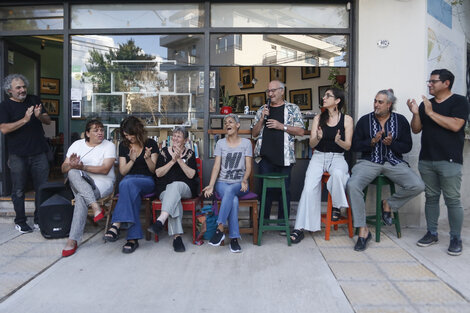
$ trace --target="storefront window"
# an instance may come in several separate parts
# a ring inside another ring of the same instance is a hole
[[[202,27],[204,19],[203,4],[107,4],[91,5],[88,4],[84,5],[71,5],[71,28],[76,29],[99,28],[148,28],[152,27],[179,28],[183,27],[194,28]]]
[[[16,6],[0,7],[0,30],[5,31],[30,30],[54,30],[63,29],[63,10],[62,6],[52,5],[46,5],[44,6]]]
[[[258,4],[249,4],[245,3],[241,4],[228,3],[226,4],[211,4],[211,27],[262,27],[277,28],[281,27],[304,28],[347,28],[349,25],[349,16],[346,4],[294,4],[288,3],[272,4],[268,3]]]
[[[232,65],[272,65],[295,66],[325,66],[344,67],[348,65],[348,60],[347,56],[348,48],[348,36],[344,35],[306,35],[284,34],[253,34],[219,35],[211,35],[211,65],[231,66]]]
[[[184,125],[193,131],[192,135],[198,137],[197,133],[202,134],[203,120],[203,87],[201,57],[204,53],[202,35],[162,35],[158,36],[72,36],[72,57],[71,74],[72,90],[71,94],[72,110],[72,132],[82,132],[80,120],[99,116],[108,128],[107,138],[114,138],[112,132],[123,118],[131,114],[141,118],[154,136],[167,138],[167,131],[177,125]]]

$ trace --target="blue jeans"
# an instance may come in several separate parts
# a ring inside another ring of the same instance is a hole
[[[138,239],[143,238],[143,234],[140,219],[141,197],[154,191],[155,187],[154,179],[150,176],[142,175],[126,175],[121,181],[119,185],[119,196],[117,204],[116,204],[112,218],[112,223],[121,222],[121,229],[128,229],[127,234],[127,240]]]
[[[217,193],[222,198],[217,221],[217,224],[226,224],[228,219],[229,235],[230,238],[240,238],[238,219],[239,201],[238,197],[243,196],[248,193],[248,190],[245,192],[240,191],[241,187],[241,183],[229,183],[217,181],[215,188]]]
[[[39,198],[38,194],[40,185],[47,181],[49,174],[49,164],[47,158],[46,153],[40,153],[40,154],[29,156],[19,156],[12,154],[9,155],[8,164],[11,173],[12,189],[12,195],[11,195],[16,215],[14,222],[17,224],[26,222],[27,219],[25,213],[25,192],[28,176],[29,173],[32,179],[35,192],[35,200],[34,223],[37,224],[39,220],[38,216]]]
[[[290,198],[291,200],[290,186],[291,174],[292,166],[279,166],[272,164],[268,161],[266,159],[262,159],[259,163],[259,174],[276,173],[280,173],[289,175],[285,180],[285,184],[287,205],[287,210],[289,216],[290,214]],[[279,205],[278,214],[278,219],[284,219],[283,205],[281,192],[281,188],[267,188],[266,192],[265,211],[264,218],[269,220],[271,210],[272,202],[277,200]],[[260,193],[262,189],[262,184],[261,184]]]
[[[450,229],[450,236],[460,238],[463,221],[463,208],[461,203],[460,194],[462,171],[462,164],[445,161],[430,161],[420,160],[418,164],[418,168],[425,185],[425,213],[427,225],[427,230],[434,233],[437,232],[440,209],[439,202],[441,190],[448,210],[448,217]]]

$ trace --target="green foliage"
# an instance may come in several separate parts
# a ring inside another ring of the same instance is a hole
[[[223,106],[228,106],[234,108],[233,103],[235,99],[235,97],[233,96],[229,96],[229,92],[227,91],[226,93],[221,96],[221,98]]]
[[[332,81],[331,82],[331,86],[340,89],[344,89],[344,86],[341,85],[337,82],[336,77],[341,74],[340,73],[337,67],[331,67],[329,73],[328,80]]]
[[[150,72],[154,72],[154,66],[150,63],[112,63],[113,60],[154,60],[153,56],[145,54],[140,47],[136,46],[134,39],[129,39],[126,43],[120,44],[118,49],[112,49],[110,48],[108,52],[103,54],[94,49],[89,51],[90,56],[88,60],[87,71],[83,76],[82,81],[87,80],[93,84],[93,92],[98,93],[111,93],[111,73],[114,73],[114,90],[124,92],[131,91],[131,88],[138,86],[140,82],[148,81],[148,79],[157,79],[158,72],[148,77]],[[109,97],[108,103],[102,109],[109,111],[118,110],[122,105],[120,101],[117,97]]]

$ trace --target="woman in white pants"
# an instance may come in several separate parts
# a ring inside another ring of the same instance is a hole
[[[321,208],[321,179],[324,172],[328,172],[330,177],[327,183],[327,188],[331,195],[333,204],[332,220],[335,221],[340,218],[340,209],[348,207],[345,191],[346,184],[349,177],[348,166],[344,158],[344,152],[350,150],[353,131],[353,121],[351,117],[340,112],[344,105],[344,100],[345,96],[342,90],[335,88],[331,88],[325,92],[323,99],[322,113],[314,118],[309,142],[310,146],[314,151],[307,170],[303,189],[297,211],[296,221],[294,230],[291,234],[291,239],[293,243],[299,243],[304,237],[304,230],[310,231],[314,232],[320,230]]]

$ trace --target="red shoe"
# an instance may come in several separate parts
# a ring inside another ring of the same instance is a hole
[[[67,250],[63,249],[62,252],[62,257],[67,257],[73,255],[76,251],[78,247],[77,243],[75,243],[75,245],[73,249]]]
[[[93,220],[95,223],[99,221],[104,218],[104,210],[102,209],[100,213],[93,218]]]

